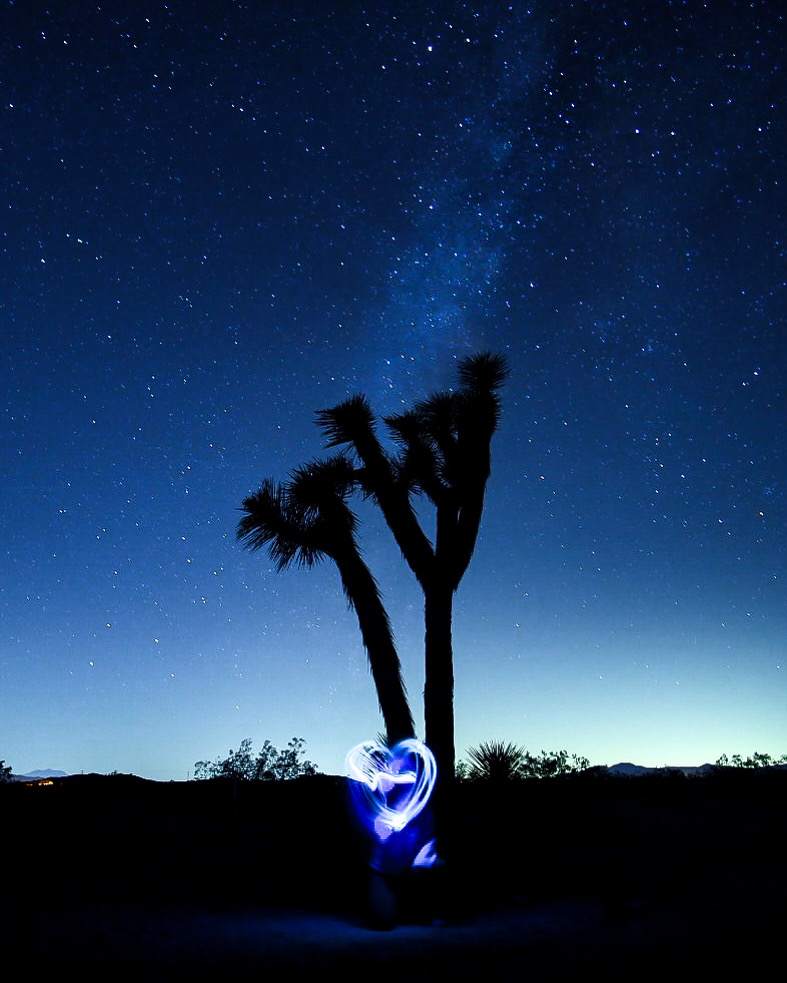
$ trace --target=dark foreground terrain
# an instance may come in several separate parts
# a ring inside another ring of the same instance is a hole
[[[64,972],[82,963],[115,975],[125,968],[146,978],[305,978],[337,968],[351,979],[372,972],[377,979],[573,979],[592,975],[602,979],[763,978],[765,961],[784,946],[787,909],[787,859],[784,848],[787,772],[767,769],[745,772],[730,769],[698,779],[678,775],[620,778],[593,773],[502,788],[460,785],[452,808],[457,827],[452,860],[442,873],[416,871],[401,887],[402,925],[386,933],[366,926],[367,873],[364,844],[348,820],[344,780],[324,775],[282,783],[236,784],[229,782],[155,783],[129,776],[76,776],[37,786],[0,786],[0,827],[4,833],[0,902],[7,951],[31,970]]]

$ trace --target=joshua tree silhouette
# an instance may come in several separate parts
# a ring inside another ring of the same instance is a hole
[[[375,417],[366,398],[359,394],[333,407],[318,412],[317,418],[330,446],[348,445],[356,459],[352,479],[379,507],[403,555],[423,590],[425,610],[425,678],[424,701],[426,741],[436,757],[441,782],[450,785],[454,775],[455,757],[454,734],[452,626],[453,597],[468,566],[475,547],[490,468],[490,445],[500,417],[499,391],[508,373],[504,357],[489,352],[462,359],[459,364],[459,389],[431,395],[408,412],[383,418],[400,451],[392,456],[385,451],[377,437]],[[436,509],[436,536],[433,544],[421,528],[412,505],[412,494],[424,493]]]
[[[266,545],[280,572],[292,563],[309,568],[327,556],[336,564],[348,603],[356,611],[390,745],[414,734],[414,727],[389,620],[375,580],[360,553],[356,537],[357,518],[346,502],[356,482],[354,465],[345,455],[337,454],[325,460],[313,462],[292,472],[289,482],[282,485],[267,479],[256,493],[245,499],[242,505],[243,516],[238,525],[237,536],[253,551]]]

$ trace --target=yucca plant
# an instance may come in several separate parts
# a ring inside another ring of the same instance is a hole
[[[471,780],[489,782],[500,784],[520,780],[523,776],[523,770],[527,756],[525,749],[511,742],[489,741],[468,749],[469,766],[466,777]]]

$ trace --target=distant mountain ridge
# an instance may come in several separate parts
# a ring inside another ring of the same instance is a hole
[[[656,767],[640,766],[626,761],[607,767],[608,774],[631,777],[636,777],[654,774],[678,771],[687,776],[693,776],[710,774],[717,770],[717,765],[706,763],[699,766],[664,766]]]
[[[20,781],[37,780],[49,778],[60,778],[69,776],[65,771],[49,769],[39,769],[20,775],[13,775],[12,779],[16,781]]]

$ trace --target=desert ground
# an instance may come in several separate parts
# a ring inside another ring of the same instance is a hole
[[[747,772],[729,770],[697,779],[677,774],[616,779],[596,772],[501,787],[460,784],[451,803],[453,832],[449,861],[443,869],[414,871],[396,883],[400,914],[394,928],[383,932],[369,927],[367,845],[350,820],[344,779],[321,775],[287,782],[151,782],[131,776],[75,776],[44,784],[0,787],[6,848],[0,902],[13,952],[41,969],[91,967],[102,972],[131,968],[149,978],[251,976],[305,977],[330,969],[382,979],[430,979],[443,974],[456,979],[572,979],[592,973],[602,979],[689,978],[711,974],[761,978],[757,970],[779,946],[787,910],[787,863],[783,849],[787,773],[776,768]]]

